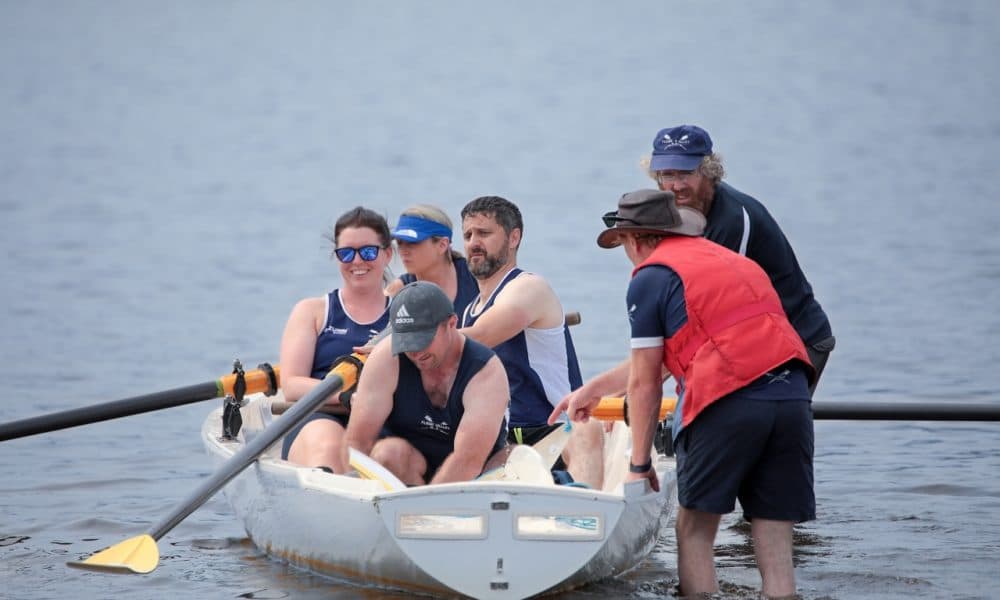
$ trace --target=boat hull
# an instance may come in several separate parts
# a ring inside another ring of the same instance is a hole
[[[609,492],[567,486],[539,485],[515,481],[482,481],[415,487],[389,492],[376,481],[331,474],[319,469],[299,467],[280,459],[280,442],[227,485],[224,493],[253,542],[266,553],[303,569],[364,584],[434,595],[465,595],[480,598],[522,598],[545,592],[568,589],[625,572],[641,563],[654,546],[673,505],[675,481],[672,460],[659,458],[660,492],[652,492],[645,480],[617,486]],[[220,465],[270,421],[270,399],[259,396],[243,408],[244,426],[238,441],[221,441],[221,409],[212,412],[203,424],[202,437],[209,455]]]

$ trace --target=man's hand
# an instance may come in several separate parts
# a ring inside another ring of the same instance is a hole
[[[599,404],[601,400],[601,395],[590,391],[589,386],[586,385],[568,394],[556,405],[548,420],[549,425],[556,423],[564,411],[573,422],[588,422],[594,410]]]
[[[634,473],[630,472],[626,474],[625,482],[635,481],[643,479],[647,479],[650,483],[651,488],[656,492],[660,492],[659,481],[655,469],[652,467],[643,473]]]

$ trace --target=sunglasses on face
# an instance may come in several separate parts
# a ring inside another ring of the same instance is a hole
[[[632,219],[617,216],[617,211],[611,211],[604,214],[602,218],[604,225],[609,228],[616,227],[617,223],[622,222],[627,222],[636,225],[640,225],[638,222]]]
[[[356,255],[360,255],[362,260],[368,262],[375,261],[381,248],[377,245],[366,245],[358,248],[352,247],[340,247],[335,249],[334,252],[339,261],[346,264],[353,262]]]

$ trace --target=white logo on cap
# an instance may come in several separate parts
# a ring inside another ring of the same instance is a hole
[[[402,229],[396,231],[395,234],[397,236],[405,236],[414,238],[419,236],[416,231],[412,229]]]
[[[688,133],[682,136],[677,140],[673,140],[669,134],[664,134],[663,139],[664,143],[666,144],[666,148],[677,146],[686,151],[686,144],[690,141]]]
[[[395,321],[396,324],[400,324],[413,323],[414,319],[410,316],[404,304],[399,309],[396,314]]]

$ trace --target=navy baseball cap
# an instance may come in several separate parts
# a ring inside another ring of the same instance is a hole
[[[689,171],[696,170],[704,157],[712,153],[712,142],[708,133],[701,128],[693,125],[682,125],[674,127],[663,129],[658,132],[653,142],[653,149],[649,167],[650,171],[676,170]]]

